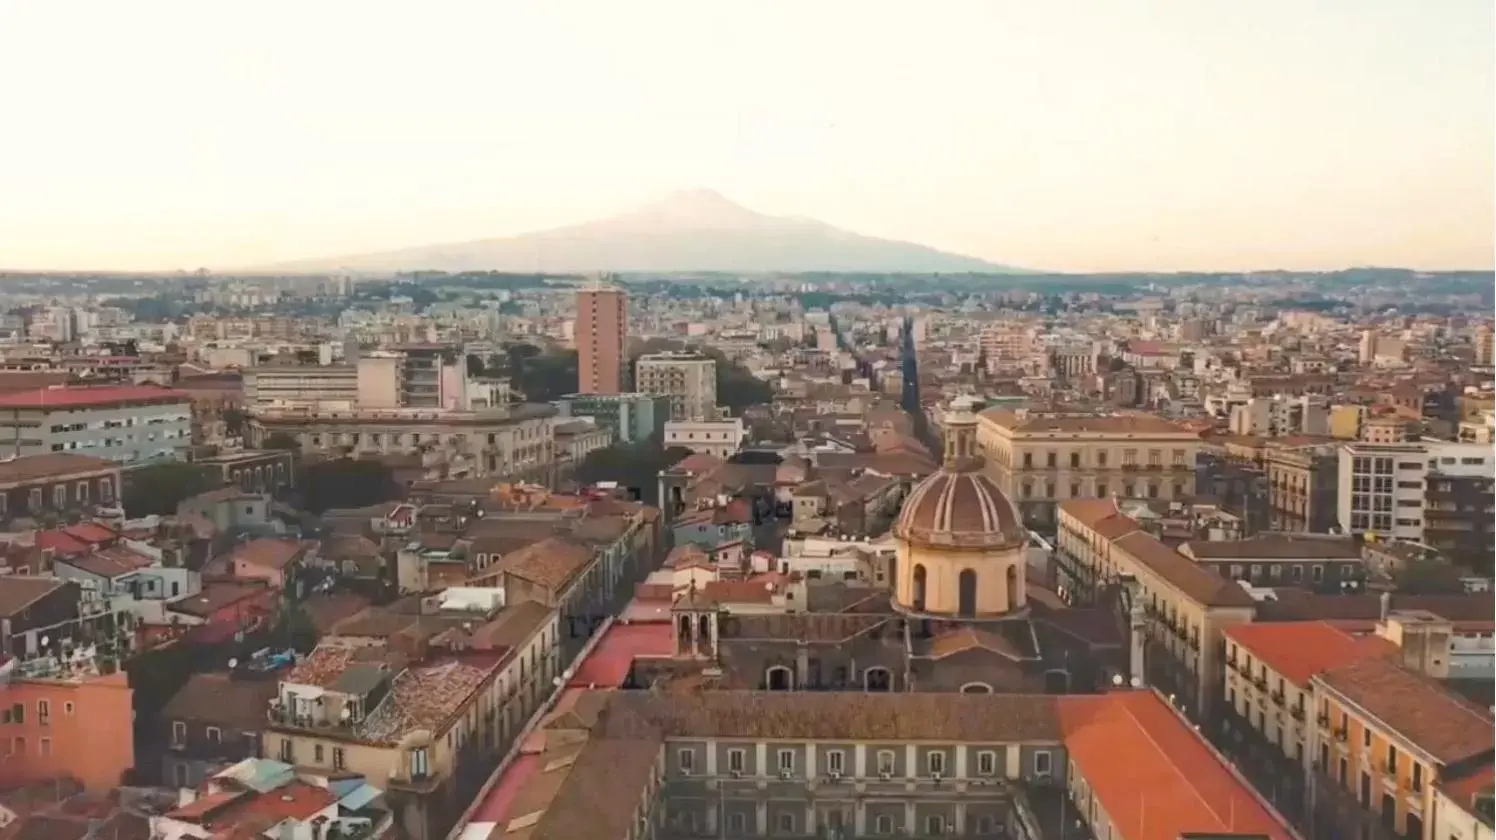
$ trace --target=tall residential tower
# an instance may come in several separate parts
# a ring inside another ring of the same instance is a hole
[[[578,357],[578,394],[618,394],[624,390],[623,375],[625,360],[625,345],[628,329],[627,296],[623,289],[597,282],[577,291],[577,314],[574,334]]]

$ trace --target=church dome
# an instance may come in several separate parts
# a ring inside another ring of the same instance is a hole
[[[978,421],[969,398],[956,398],[944,419],[945,455],[942,468],[912,489],[893,527],[896,551],[894,561],[892,606],[905,614],[960,620],[998,620],[1026,615],[1025,571],[1028,534],[1018,510],[996,483],[983,473],[977,438]]]
[[[913,543],[936,547],[986,549],[1025,544],[1027,534],[1017,510],[1003,492],[985,475],[974,470],[943,469],[917,485],[905,502],[894,528],[894,537]]]

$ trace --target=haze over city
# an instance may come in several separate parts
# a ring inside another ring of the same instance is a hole
[[[997,263],[1058,271],[1328,269],[1357,265],[1482,269],[1492,266],[1496,77],[1489,2],[1335,2],[957,3],[879,8],[848,2],[447,3],[388,8],[341,2],[238,6],[145,0],[136,3],[10,4],[0,13],[0,74],[10,129],[0,144],[0,266],[21,269],[221,269],[517,234],[614,215],[680,188],[709,187],[762,214],[809,217],[868,236],[905,240]]]

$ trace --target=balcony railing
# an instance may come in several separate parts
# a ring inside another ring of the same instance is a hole
[[[1285,694],[1281,691],[1275,691],[1270,694],[1270,698],[1275,705],[1282,707],[1285,703]]]
[[[1252,681],[1258,690],[1265,691],[1268,689],[1268,681],[1266,677],[1258,676]]]
[[[1300,722],[1304,722],[1306,715],[1306,711],[1304,707],[1300,706],[1295,706],[1290,709],[1290,714],[1292,718]]]

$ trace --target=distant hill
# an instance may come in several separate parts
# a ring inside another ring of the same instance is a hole
[[[623,215],[566,227],[503,238],[417,247],[378,253],[309,260],[259,267],[263,270],[307,272],[336,271],[387,272],[415,270],[544,272],[548,273],[627,272],[714,272],[1025,273],[1017,269],[912,243],[863,236],[808,219],[766,216],[742,207],[710,190],[698,189],[679,192]]]

